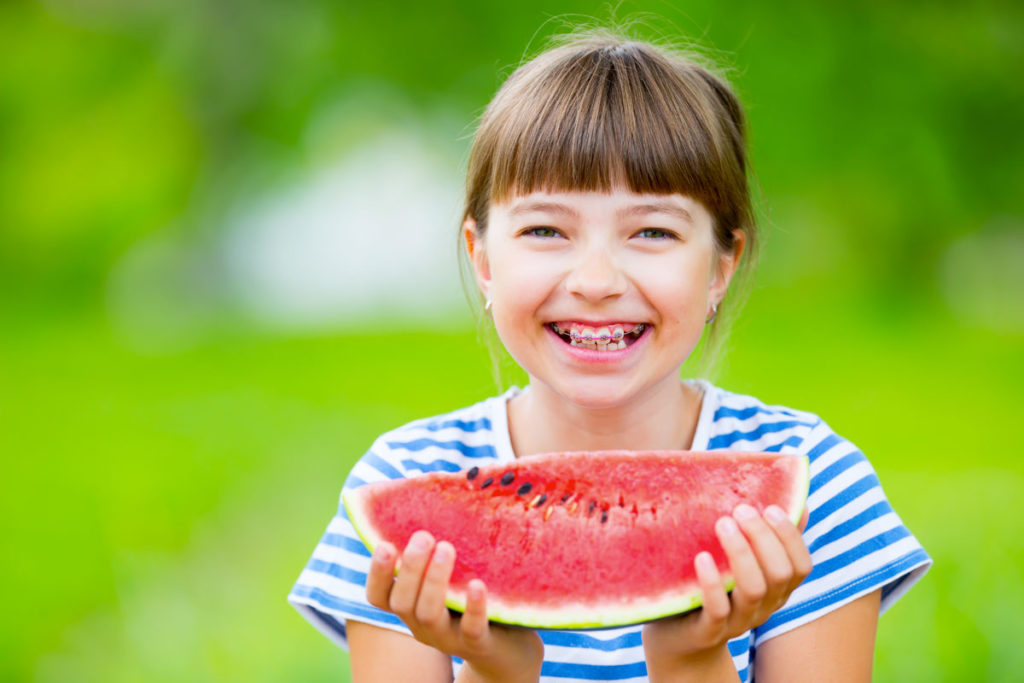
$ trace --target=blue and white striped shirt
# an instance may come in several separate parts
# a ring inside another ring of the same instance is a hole
[[[807,455],[810,461],[809,519],[803,535],[815,563],[811,575],[792,593],[787,603],[762,625],[730,641],[728,645],[742,682],[752,680],[751,662],[757,647],[768,638],[787,632],[880,587],[882,612],[888,608],[926,572],[932,561],[888,504],[873,468],[861,452],[814,415],[777,406],[767,406],[752,397],[729,393],[701,380],[704,397],[692,448],[698,450],[769,451]],[[416,421],[380,436],[350,472],[344,488],[435,471],[460,471],[483,463],[514,461],[507,423],[506,403],[519,389],[511,389],[505,394],[445,415]],[[349,618],[408,634],[399,618],[367,604],[364,585],[371,557],[340,506],[289,595],[289,600],[315,627],[346,649],[345,623]],[[541,680],[545,683],[572,683],[584,681],[613,681],[636,683],[647,680],[640,625],[598,631],[539,631],[546,648]]]

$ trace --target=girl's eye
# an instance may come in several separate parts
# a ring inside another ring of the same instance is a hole
[[[522,234],[532,236],[547,238],[555,237],[559,236],[558,231],[554,228],[547,226],[534,226],[524,230]]]
[[[646,228],[641,230],[637,234],[637,236],[649,239],[674,239],[677,237],[671,232],[666,230],[654,228]]]

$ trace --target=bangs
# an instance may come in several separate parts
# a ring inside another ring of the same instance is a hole
[[[485,114],[470,163],[469,182],[497,202],[534,191],[609,191],[624,186],[637,193],[681,193],[699,200],[719,218],[727,218],[731,188],[746,190],[743,156],[732,153],[736,137],[742,143],[742,121],[734,118],[712,78],[701,69],[673,62],[643,44],[627,43],[612,46],[600,45],[591,50],[557,48],[519,69],[505,84]]]

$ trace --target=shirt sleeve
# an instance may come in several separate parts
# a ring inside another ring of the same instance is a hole
[[[881,588],[881,613],[897,601],[930,567],[931,559],[893,510],[885,496],[877,476],[869,461],[854,445],[838,436],[820,421],[804,439],[799,450],[807,455],[810,461],[809,516],[803,536],[813,559],[813,570],[782,607],[754,632],[754,645],[807,623],[865,594]]]
[[[338,511],[328,524],[324,534],[290,592],[288,600],[311,624],[343,649],[348,649],[346,622],[351,619],[407,634],[411,633],[395,615],[372,606],[366,599],[365,588],[371,557],[370,553],[355,531],[342,504],[339,499]],[[381,456],[377,444],[358,462],[344,483],[343,491],[361,486],[367,483],[405,477],[404,469]]]

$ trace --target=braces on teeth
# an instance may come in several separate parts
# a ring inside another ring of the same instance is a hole
[[[563,336],[568,334],[571,346],[581,346],[603,350],[623,349],[627,347],[623,338],[628,334],[637,339],[645,328],[645,324],[638,325],[628,333],[624,332],[621,327],[616,326],[611,331],[606,327],[600,328],[600,332],[596,331],[591,332],[587,331],[583,332],[576,330],[563,330],[556,324],[552,324],[553,329],[556,333]]]

